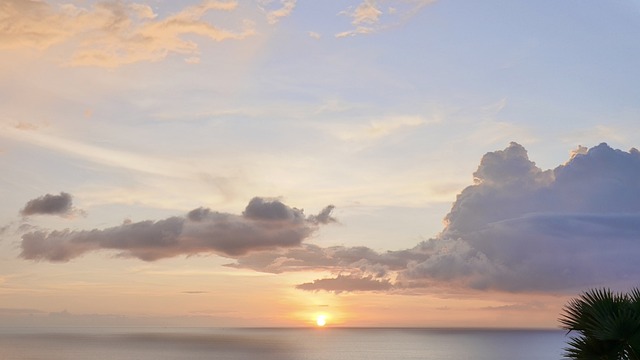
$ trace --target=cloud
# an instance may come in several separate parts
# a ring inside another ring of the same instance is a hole
[[[269,6],[274,2],[271,0],[260,0],[259,5],[266,13],[268,23],[273,24],[277,23],[282,18],[290,16],[294,9],[296,5],[297,0],[281,0],[277,3],[281,6],[272,10]]]
[[[383,12],[378,9],[375,0],[365,0],[354,9],[345,11],[340,14],[349,16],[352,20],[351,22],[355,27],[355,29],[339,33],[335,37],[342,37],[353,36],[357,34],[367,34],[375,31],[372,26],[378,23]]]
[[[421,116],[413,115],[395,115],[382,117],[364,122],[359,124],[327,124],[323,125],[323,129],[339,139],[345,141],[361,142],[374,141],[411,130],[421,126],[438,124],[440,122],[440,118],[428,119]]]
[[[379,253],[365,247],[342,247],[322,248],[310,245],[285,251],[255,254],[239,258],[232,266],[277,273],[285,271],[318,270],[359,274],[361,279],[372,276],[380,281],[389,280],[394,290],[449,286],[486,290],[565,293],[595,286],[627,287],[635,284],[640,276],[640,201],[640,152],[634,148],[627,152],[613,149],[604,143],[590,149],[578,148],[566,163],[550,170],[543,170],[530,160],[524,147],[512,142],[506,149],[485,154],[474,174],[474,183],[460,193],[445,218],[446,226],[440,234],[409,249]],[[320,281],[305,285],[305,288],[333,290],[341,283],[340,291],[348,291],[347,281]],[[363,290],[354,285],[353,290]]]
[[[54,262],[65,262],[89,252],[101,250],[116,250],[121,257],[133,257],[146,261],[150,261],[182,255],[192,255],[202,253],[215,253],[231,257],[240,256],[256,250],[269,250],[299,246],[307,238],[318,229],[319,222],[311,218],[306,218],[301,210],[289,207],[277,200],[267,200],[260,198],[255,198],[250,201],[242,215],[216,212],[209,209],[199,208],[188,213],[186,217],[172,217],[158,221],[126,222],[122,225],[105,229],[37,231],[27,233],[22,236],[21,249],[21,257],[29,260],[44,260]]]
[[[228,267],[245,268],[268,273],[278,273],[296,271],[331,270],[356,270],[375,274],[378,278],[386,275],[388,271],[393,271],[405,269],[410,259],[418,260],[422,257],[415,257],[413,253],[406,251],[389,251],[382,254],[363,246],[357,247],[350,247],[338,246],[323,248],[313,244],[304,244],[299,247],[274,251],[252,253],[238,258],[235,263],[227,264]]]
[[[198,37],[214,41],[239,40],[256,34],[255,23],[264,20],[258,18],[248,19],[240,17],[248,12],[237,11],[241,2],[234,0],[203,0],[196,5],[188,6],[166,16],[160,16],[151,6],[126,0],[107,0],[96,2],[74,2],[58,4],[43,0],[4,0],[0,6],[0,50],[36,49],[42,51],[56,46],[71,53],[64,61],[65,65],[78,66],[116,67],[128,64],[159,61],[172,54],[181,54],[188,64],[200,63],[200,44],[194,39]],[[404,23],[420,10],[435,0],[363,0],[357,5],[340,12],[339,15],[348,17],[351,29],[337,32],[338,38],[375,33]],[[269,24],[275,24],[294,13],[298,0],[258,0],[256,5]],[[211,11],[233,12],[237,15],[235,25],[225,28],[212,23],[208,18]],[[310,37],[319,38],[319,33],[309,32]]]
[[[0,21],[4,24],[0,29],[0,49],[8,49],[26,47],[30,47],[42,49],[62,41],[71,35],[71,24],[67,24],[65,19],[73,18],[73,11],[70,6],[59,8],[57,11],[43,1],[5,0],[0,6]]]
[[[28,201],[24,208],[20,212],[21,216],[42,215],[56,215],[66,217],[71,216],[77,213],[81,213],[82,211],[73,208],[72,199],[72,195],[62,192],[58,195],[47,194],[32,200]]]
[[[313,38],[314,39],[319,39],[323,36],[320,33],[312,31],[309,31],[308,33],[309,37]]]
[[[297,289],[309,291],[317,291],[322,290],[338,294],[343,292],[366,291],[385,291],[393,288],[392,284],[387,279],[378,280],[374,279],[370,276],[361,278],[360,277],[344,276],[340,275],[335,278],[330,278],[314,280],[313,282],[300,284],[296,286]]]
[[[265,220],[298,221],[304,218],[304,215],[302,211],[298,209],[289,207],[277,200],[266,200],[255,196],[249,203],[243,213],[244,216],[251,219],[260,220]]]
[[[398,1],[392,0],[388,1],[382,0],[364,0],[359,5],[354,8],[352,7],[339,13],[350,18],[353,29],[337,33],[336,38],[342,38],[366,34],[370,34],[402,24],[409,19],[424,7],[434,2],[436,0],[418,0]],[[386,9],[382,9],[384,4],[388,4]]]
[[[214,26],[202,18],[210,11],[233,11],[237,6],[237,2],[207,0],[193,6],[187,7],[176,13],[160,19],[150,6],[131,2],[110,0],[99,2],[88,9],[71,4],[62,5],[55,7],[43,1],[6,0],[0,8],[0,18],[3,22],[0,32],[0,49],[13,49],[28,48],[45,49],[57,44],[65,43],[74,49],[69,65],[112,67],[144,61],[158,61],[173,53],[184,54],[191,63],[198,57],[199,49],[198,43],[186,39],[194,34],[214,41],[245,38],[255,33],[247,22],[239,30],[231,31]]]
[[[300,209],[288,206],[276,199],[253,198],[240,215],[217,212],[207,208],[198,208],[181,217],[131,223],[100,230],[28,231],[22,238],[22,257],[31,260],[66,261],[93,251],[114,249],[120,255],[150,261],[174,256],[213,253],[236,259],[226,266],[271,273],[298,271],[329,271],[336,277],[299,285],[299,289],[339,292],[352,291],[395,291],[450,287],[517,292],[539,292],[566,293],[596,286],[627,287],[635,284],[640,275],[640,201],[640,152],[634,148],[628,151],[615,150],[604,143],[589,149],[581,147],[571,153],[567,162],[553,169],[543,170],[530,160],[526,149],[513,142],[505,149],[484,154],[473,176],[475,182],[460,192],[445,219],[445,226],[441,233],[406,250],[378,252],[366,247],[322,247],[304,242],[323,224],[335,222],[330,205],[317,214],[308,216]],[[23,208],[26,213],[65,211],[67,202],[53,206],[54,210],[43,210],[46,196],[32,200],[36,205]]]
[[[526,303],[518,303],[499,306],[493,306],[483,307],[482,310],[497,311],[540,311],[545,309],[546,305],[541,302],[528,302]]]
[[[166,177],[186,178],[194,172],[191,167],[158,158],[141,155],[137,153],[118,150],[111,148],[101,147],[85,142],[53,135],[43,131],[32,131],[12,126],[0,126],[0,136],[34,145],[51,150],[68,154],[80,159],[116,168],[127,169],[125,170],[160,175]],[[205,180],[210,180],[206,174],[200,175]]]
[[[633,148],[628,152],[615,150],[604,144],[574,153],[568,162],[552,170],[543,171],[528,159],[526,150],[515,142],[505,149],[486,154],[474,175],[475,184],[464,189],[445,218],[447,225],[439,237],[417,246],[428,253],[424,261],[411,263],[399,276],[405,280],[456,281],[474,288],[514,291],[559,291],[607,284],[630,283],[640,275],[640,268],[635,260],[640,254],[640,203],[634,200],[640,197],[640,153]]]
[[[330,223],[337,222],[337,220],[331,216],[331,214],[335,207],[332,205],[330,205],[326,207],[317,215],[312,215],[309,217],[309,221],[319,224],[326,224]]]
[[[0,316],[13,315],[28,315],[41,314],[45,314],[45,312],[40,310],[27,308],[0,308]]]
[[[378,22],[382,13],[376,6],[376,2],[373,0],[366,0],[356,7],[356,8],[351,14],[353,20],[353,24],[373,24]]]

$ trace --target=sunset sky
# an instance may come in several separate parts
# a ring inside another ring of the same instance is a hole
[[[103,0],[1,0],[0,9],[0,324],[13,325],[313,326],[321,314],[331,326],[555,327],[565,301],[592,286],[627,290],[640,280],[640,133],[640,0],[547,0],[259,0],[235,1]]]

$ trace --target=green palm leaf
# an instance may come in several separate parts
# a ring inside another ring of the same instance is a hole
[[[567,343],[569,347],[565,349],[565,356],[572,359],[627,360],[640,360],[640,290],[636,288],[631,290],[628,294],[614,293],[608,289],[593,289],[585,292],[577,298],[570,300],[564,309],[559,321],[564,329],[568,330],[568,333],[575,332],[575,336]]]

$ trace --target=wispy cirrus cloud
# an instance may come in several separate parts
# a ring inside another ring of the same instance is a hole
[[[270,24],[275,24],[283,18],[287,17],[291,15],[296,5],[297,0],[281,0],[277,1],[269,0],[259,0],[258,3],[261,9],[266,13],[267,21]]]
[[[354,7],[350,7],[339,14],[350,18],[353,29],[337,33],[335,36],[341,38],[374,33],[403,23],[413,16],[420,10],[431,3],[435,2],[435,0],[411,0],[407,1],[387,0],[365,0]]]
[[[159,15],[151,5],[142,2],[107,0],[90,5],[80,5],[76,3],[57,4],[44,0],[6,0],[0,6],[0,20],[4,24],[0,31],[0,50],[14,50],[27,48],[44,50],[57,45],[64,46],[67,56],[63,64],[73,66],[117,67],[128,64],[159,61],[172,54],[181,54],[187,63],[196,64],[200,62],[200,43],[193,36],[212,41],[241,40],[257,33],[255,24],[264,21],[272,25],[294,14],[298,0],[259,0],[256,5],[265,17],[243,18],[245,12],[237,11],[241,4],[234,0],[204,0],[194,5],[189,5],[166,16]],[[348,17],[353,29],[336,33],[337,38],[374,33],[404,23],[421,9],[436,0],[365,0],[344,10],[338,15]],[[210,20],[209,13],[221,11],[237,13],[232,27],[217,25]],[[318,38],[320,33],[308,32],[311,37]],[[328,17],[336,14],[319,14]]]
[[[214,41],[241,39],[254,34],[252,27],[247,21],[238,29],[229,30],[216,26],[203,19],[209,11],[233,11],[238,6],[236,1],[223,1],[207,0],[193,6],[186,7],[176,13],[161,19],[148,4],[110,0],[97,3],[90,7],[81,7],[71,4],[67,4],[56,6],[43,1],[6,0],[0,7],[0,17],[4,25],[0,29],[0,49],[17,49],[26,47],[45,49],[57,44],[66,44],[73,49],[67,64],[75,66],[89,66],[112,67],[139,62],[160,60],[173,53],[181,54],[192,60],[199,55],[199,44],[186,38],[195,35]]]
[[[31,131],[38,128],[35,126],[0,126],[1,131],[0,136],[19,141],[66,154],[95,163],[101,164],[112,167],[126,169],[130,171],[144,172],[159,175],[171,177],[182,176],[186,173],[193,173],[191,168],[157,158],[120,150],[98,146],[80,140],[68,138],[50,132],[40,131]],[[21,124],[30,124],[28,123],[18,123]]]

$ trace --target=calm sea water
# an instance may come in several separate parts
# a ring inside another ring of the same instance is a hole
[[[527,330],[469,330],[350,328],[298,329],[240,329],[170,328],[166,329],[146,328],[121,329],[111,328],[67,328],[63,329],[0,329],[0,359],[5,360],[222,360],[276,359],[283,360],[387,360],[419,359],[436,360],[561,360],[567,338],[563,331]]]

